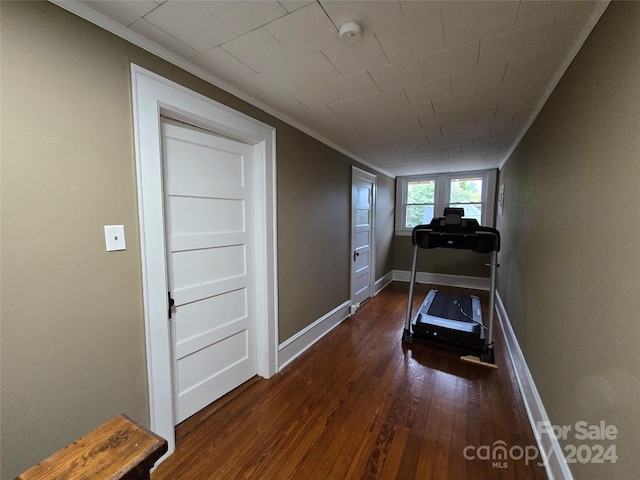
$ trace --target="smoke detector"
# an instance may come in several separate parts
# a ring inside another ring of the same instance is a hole
[[[346,43],[353,43],[358,41],[361,36],[362,30],[359,24],[353,21],[350,21],[345,23],[340,27],[339,32],[339,36],[342,41]]]

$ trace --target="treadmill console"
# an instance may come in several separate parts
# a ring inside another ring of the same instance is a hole
[[[423,248],[444,248],[465,249],[480,253],[487,253],[500,250],[500,239],[499,232],[493,228],[480,226],[477,220],[470,218],[463,218],[464,208],[445,208],[444,217],[434,217],[430,223],[414,227],[412,234],[413,244]]]

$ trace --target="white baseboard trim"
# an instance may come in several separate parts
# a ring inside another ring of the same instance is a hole
[[[374,285],[374,289],[373,296],[377,295],[379,293],[393,281],[393,271],[391,271],[376,281]]]
[[[416,283],[441,285],[450,286],[480,290],[490,290],[490,282],[489,278],[445,274],[441,274],[424,272],[417,272],[416,277]],[[394,281],[410,282],[411,276],[411,272],[402,270],[394,270],[392,276]]]
[[[351,301],[346,301],[319,319],[314,322],[279,345],[278,350],[278,355],[279,371],[291,362],[314,344],[330,331],[351,315],[350,312]]]
[[[550,421],[536,387],[512,327],[500,295],[496,291],[496,310],[505,340],[505,344],[510,358],[531,426],[537,441],[541,459],[544,463],[549,480],[574,480],[556,436],[552,434]]]
[[[351,315],[352,306],[350,301],[346,301],[304,329],[280,344],[278,348],[278,355],[279,371],[291,362],[314,344],[330,331]],[[393,276],[393,272],[389,272],[375,282],[374,287],[373,296],[378,294],[394,280]]]

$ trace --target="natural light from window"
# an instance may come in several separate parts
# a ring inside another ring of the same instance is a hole
[[[482,194],[483,178],[458,178],[450,180],[450,184],[449,207],[455,207],[464,208],[465,218],[472,218],[476,219],[482,225]]]
[[[420,181],[408,181],[407,188],[406,221],[405,228],[412,228],[417,225],[429,223],[434,216],[435,200],[435,180],[424,180]]]
[[[476,219],[480,225],[489,226],[494,226],[495,189],[497,170],[490,170],[442,173],[397,177],[396,199],[396,227],[395,234],[400,235],[410,235],[414,227],[424,224],[428,224],[436,217],[441,217],[446,207],[463,208],[465,213],[464,217]]]

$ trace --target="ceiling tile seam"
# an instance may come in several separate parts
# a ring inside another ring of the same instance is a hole
[[[339,33],[340,26],[337,26],[328,13],[322,4],[319,0],[316,0],[315,3],[317,3],[322,10],[325,15],[330,22],[334,25],[334,28],[336,28],[336,33]]]
[[[384,90],[381,87],[375,80],[371,75],[370,71],[368,70],[366,70],[367,73],[373,82],[376,87],[381,92]]]
[[[500,87],[504,85],[504,82],[508,68],[510,62],[507,59],[502,75],[500,83]],[[521,95],[522,97],[522,92]]]
[[[258,30],[262,29],[274,40],[286,51],[291,54],[292,57],[298,60],[298,58],[283,45],[268,29],[264,28],[264,26],[272,22],[268,22],[268,23],[261,26],[245,33],[233,39],[227,41],[202,53],[203,54],[211,51],[216,48],[220,48],[253,71],[257,74],[262,73],[255,70],[254,68],[247,64],[237,57],[226,48],[223,46],[243,36]],[[284,64],[284,65],[295,62],[293,60]]]
[[[551,37],[552,33],[557,22],[560,17],[556,17],[553,21],[551,27],[547,33],[546,37],[542,43],[541,50],[543,51],[548,47],[546,47],[550,37]]]
[[[263,28],[284,50],[291,54],[292,57],[297,61],[301,60],[301,58],[293,52],[286,47],[278,38],[274,36],[268,28],[264,28],[268,25],[282,18],[287,15],[284,15],[267,23],[258,28]],[[326,56],[322,50],[313,53],[322,53],[325,58],[329,61],[329,60]],[[308,5],[299,8],[293,11],[300,10]],[[293,61],[286,63],[289,64],[295,62]],[[334,68],[338,69],[334,65]]]
[[[401,1],[399,1],[399,5],[400,9],[403,19],[403,23],[407,21],[407,16],[404,10],[403,6],[403,2]]]
[[[444,20],[442,12],[442,8],[439,8],[440,26],[442,34],[442,41],[443,49],[444,51],[447,47],[445,35]]]
[[[404,85],[406,86],[401,86],[401,90],[402,90],[405,97],[406,102],[407,100],[408,105],[412,105],[412,103],[406,91],[406,87],[409,85]]]
[[[379,40],[379,39],[375,31],[374,30],[373,35],[373,36],[379,47],[387,63],[385,66],[389,65],[393,65],[393,64],[390,60],[387,54]]]
[[[366,134],[360,131],[357,127],[353,127],[353,130],[358,133],[361,137],[366,140],[367,136]]]
[[[359,120],[369,128],[373,130],[373,127],[360,116],[361,115],[355,114],[356,118],[361,119]]]
[[[324,105],[328,108],[340,118],[342,118],[334,111],[329,107],[330,104],[345,100],[356,100],[365,97],[382,93],[382,91],[373,80],[371,76],[367,70],[363,72],[351,75],[344,75],[340,77],[343,79],[366,73],[369,77],[378,90],[378,92],[365,94],[352,97],[344,98],[325,81],[323,79],[322,83],[330,90],[338,96],[339,100],[334,102],[330,102],[325,104]]]
[[[224,47],[224,45],[229,42],[225,42],[225,44],[222,44],[218,46],[205,51],[198,55],[200,55],[205,54],[214,50],[217,48],[219,48],[235,59],[239,62],[244,65],[256,74],[262,73],[255,70],[254,68],[247,64]],[[242,77],[238,79],[238,80],[252,76],[253,75],[249,75],[246,77]],[[194,58],[195,56],[194,57],[190,57],[190,58]]]
[[[518,9],[515,16],[514,21],[512,28],[514,31],[517,29],[517,25],[520,13],[522,7],[523,1],[520,1],[518,5]]]
[[[382,93],[382,88],[379,87],[376,83],[371,74],[369,70],[365,70],[365,72],[371,81],[376,87],[378,89],[378,93]],[[355,98],[359,98],[361,97],[357,97]]]
[[[168,32],[152,21],[146,18],[146,17],[159,8],[165,4],[160,4],[152,10],[143,16],[138,19],[138,20],[142,19],[152,25],[156,28],[174,39],[181,44],[186,46],[192,50],[196,51],[198,54],[205,53],[194,46],[187,43],[179,39]],[[136,33],[133,29],[130,29],[129,26],[125,27]],[[205,50],[209,51],[210,49]]]
[[[331,60],[325,53],[324,50],[320,50],[317,52],[314,53],[321,53],[331,65],[339,74],[342,78],[346,77],[348,75],[344,75],[338,66],[333,62]]]
[[[260,29],[264,29],[275,40],[293,56],[297,58],[297,57],[279,42],[278,39],[273,36],[269,30],[264,27],[282,18],[287,16],[289,14],[284,7],[282,7],[285,12],[284,14],[267,22],[252,29],[244,32],[238,35],[223,42],[213,46],[203,51],[190,45],[186,45],[194,50],[198,51],[200,55],[209,52],[214,49],[219,47],[222,48],[222,46],[246,35],[254,32]],[[150,21],[145,19],[147,21],[155,26],[164,32],[159,26]],[[227,53],[231,54],[228,50],[224,49]],[[150,11],[145,17],[151,13]],[[253,68],[249,67],[253,70]]]
[[[287,11],[287,15],[288,14],[292,13],[298,10],[307,6],[309,4],[304,4],[297,7],[290,11],[283,5],[282,1],[278,0],[276,0],[279,5],[285,10]],[[309,3],[311,3],[310,1]]]
[[[275,40],[293,56],[296,57],[274,37],[269,30],[264,27],[286,16],[285,14],[268,22],[257,27],[242,33],[215,46],[207,50],[207,52],[217,47],[222,47],[222,46],[238,39],[246,35],[250,34],[259,30],[263,29]]]
[[[174,39],[178,43],[194,51],[198,52],[198,54],[187,58],[192,58],[201,53],[199,50],[179,39],[170,33],[164,30],[160,27],[143,17],[141,17],[134,22],[133,22],[128,26],[124,27],[132,32],[137,33],[130,26],[134,24],[140,20],[144,20],[162,32],[166,35]]]
[[[139,20],[144,20],[152,24],[154,24],[145,18],[145,17],[153,12],[164,4],[160,3],[162,4],[156,4],[156,6],[151,10],[141,17],[138,18],[125,27],[129,28],[135,23]]]
[[[306,110],[312,110],[289,92],[287,92],[286,95],[292,99]],[[303,122],[299,120],[300,123],[304,123]]]

